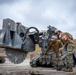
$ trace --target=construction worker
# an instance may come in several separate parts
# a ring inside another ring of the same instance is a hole
[[[73,42],[72,43],[72,38],[69,37],[68,34],[64,33],[61,35],[61,40],[63,41],[64,47],[63,45],[63,50],[65,50],[67,54],[66,53],[65,62],[66,66],[63,70],[63,71],[68,72],[72,72],[73,70],[73,57],[74,47],[75,49]]]
[[[59,39],[58,41],[56,36],[52,36],[51,41],[46,51],[45,56],[47,54],[49,50],[53,50],[54,52],[52,55],[53,58],[52,58],[54,66],[54,68],[58,69],[56,70],[61,70],[60,63],[59,48],[61,48],[63,46],[60,40]]]

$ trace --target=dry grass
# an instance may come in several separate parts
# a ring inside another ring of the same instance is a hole
[[[74,42],[73,40],[75,47],[75,51],[76,49],[76,39],[74,39]]]
[[[27,58],[31,58],[35,56],[36,55],[41,52],[41,49],[38,44],[36,44],[36,48],[34,52],[29,52],[27,56]]]

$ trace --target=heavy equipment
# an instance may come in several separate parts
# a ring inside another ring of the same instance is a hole
[[[51,42],[51,39],[52,35],[55,35],[55,32],[56,28],[49,25],[47,29],[48,30],[41,32],[44,33],[40,36],[39,37],[39,43],[38,43],[41,48],[41,53],[37,55],[30,60],[30,64],[32,67],[43,66],[45,67],[46,66],[52,67],[53,65],[52,57],[53,51],[54,50],[50,50],[47,55],[44,55],[44,53],[45,53],[48,46],[49,42]]]
[[[29,27],[29,28],[24,26],[19,22],[15,22],[12,20],[8,18],[6,19],[4,19],[3,22],[3,26],[1,30],[0,31],[0,62],[3,62],[7,60],[4,60],[6,56],[9,60],[10,61],[15,64],[19,64],[23,62],[25,59],[28,53],[28,52],[32,52],[35,51],[36,47],[35,49],[36,46],[34,45],[38,44],[41,49],[41,53],[37,55],[30,60],[30,64],[32,67],[35,66],[39,65],[43,66],[47,65],[45,66],[51,65],[51,67],[53,63],[51,57],[51,56],[53,53],[52,49],[51,52],[50,52],[45,56],[42,55],[45,53],[46,49],[47,48],[49,43],[51,40],[50,40],[53,34],[54,36],[55,34],[55,30],[58,29],[54,27],[49,25],[47,28],[47,30],[40,31],[35,27]],[[29,31],[32,29],[34,29],[34,31]],[[75,60],[75,55],[74,58]]]
[[[1,62],[4,60],[1,60],[5,58],[3,57],[7,57],[11,62],[15,64],[19,64],[19,63],[23,62],[23,59],[24,61],[26,57],[28,52],[31,52],[35,50],[35,45],[39,40],[39,32],[37,28],[33,27],[28,28],[23,26],[20,22],[15,23],[14,21],[8,18],[6,19],[4,19],[3,22],[3,26],[1,30],[0,31],[0,58]],[[31,29],[35,29],[36,30],[34,34],[31,32],[30,34],[29,30]]]
[[[28,27],[30,28],[25,27],[19,22],[15,22],[12,20],[8,18],[7,19],[3,19],[3,25],[1,30],[0,31],[0,53],[2,53],[3,53],[2,55],[0,54],[1,60],[1,62],[3,58],[4,60],[4,57],[7,57],[11,62],[15,64],[19,64],[19,63],[23,62],[23,59],[24,61],[27,55],[29,51],[30,52],[31,52],[35,50],[35,44],[38,44],[42,49],[43,51],[46,46],[47,48],[47,45],[50,39],[48,39],[48,37],[51,38],[52,34],[53,36],[54,31],[56,28],[49,26],[48,29],[47,33],[46,31],[44,31],[40,32],[36,27]],[[34,31],[30,32],[30,29],[34,29]],[[2,52],[3,51],[5,52]]]
[[[47,49],[49,42],[51,42],[51,40],[50,40],[52,35],[56,35],[55,32],[56,28],[51,26],[48,26],[48,29],[44,32],[43,30],[43,34],[40,36],[39,37],[39,45],[41,48],[41,53],[37,55],[30,60],[30,65],[33,67],[43,66],[46,67],[53,67],[52,53],[53,54],[54,53],[53,50],[50,50],[47,55],[44,55]],[[65,50],[61,50],[63,51],[63,56],[61,56],[61,63],[60,64],[63,68],[65,65],[64,59],[65,59],[67,55],[67,52]],[[74,50],[75,52],[73,54],[73,66],[75,66],[76,64],[76,50]],[[73,49],[72,50],[74,49],[73,45],[71,45],[67,47],[67,50]],[[76,48],[76,44],[74,42],[74,44]],[[72,41],[75,42],[75,40]]]

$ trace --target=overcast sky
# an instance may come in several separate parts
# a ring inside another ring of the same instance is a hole
[[[56,27],[64,32],[68,32],[72,34],[75,39],[76,37],[76,30],[75,32],[76,28],[76,0],[0,0],[0,29],[2,26],[2,21],[4,18],[8,18],[12,19],[16,22],[21,22],[24,26],[29,27],[34,26],[38,28],[39,30],[43,30],[47,28],[48,25],[51,25]]]

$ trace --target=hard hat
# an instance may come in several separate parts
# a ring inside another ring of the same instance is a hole
[[[53,35],[51,38],[51,40],[57,39],[57,37]]]

